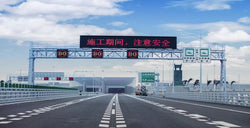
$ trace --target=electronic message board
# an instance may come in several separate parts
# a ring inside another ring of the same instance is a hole
[[[176,37],[152,36],[91,36],[87,35],[85,36],[81,35],[80,38],[80,48],[150,48],[157,49],[155,48],[168,49],[166,48],[176,49]]]

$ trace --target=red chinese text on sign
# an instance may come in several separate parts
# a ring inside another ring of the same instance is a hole
[[[170,46],[170,42],[167,40],[163,40],[162,42],[162,46],[165,47],[169,47]]]
[[[115,39],[115,45],[118,46],[118,45],[123,46],[123,39]]]
[[[110,46],[114,46],[115,42],[114,44],[114,39],[106,39],[106,45]]]
[[[161,42],[160,40],[154,40],[152,41],[153,45],[151,46],[160,46]]]
[[[89,45],[94,46],[95,44],[95,39],[88,39],[87,41],[87,45]]]
[[[134,42],[134,46],[142,46],[142,40],[139,39],[135,39]]]
[[[142,42],[144,42],[144,46],[151,46],[151,40],[147,39],[146,39]]]

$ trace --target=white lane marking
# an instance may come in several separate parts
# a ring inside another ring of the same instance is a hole
[[[115,114],[115,109],[112,109],[112,114]]]
[[[117,124],[124,123],[126,122],[124,121],[116,121]]]
[[[249,114],[250,116],[250,112],[243,111],[239,110],[237,110],[226,108],[217,107],[208,105],[204,105],[195,103],[191,103],[183,101],[179,101],[171,99],[163,99],[152,97],[151,98],[159,99],[160,100],[164,100],[180,103],[187,104],[197,106],[210,108],[222,110],[227,111],[235,112],[245,114]]]
[[[102,120],[110,120],[110,118],[104,118],[106,117],[102,118]]]
[[[11,118],[13,119],[9,119],[13,121],[22,120],[24,118]]]
[[[116,120],[124,120],[124,118],[116,118]]]
[[[107,124],[99,124],[99,127],[104,127],[108,128],[110,126]]]
[[[6,117],[16,117],[18,115],[9,115]]]
[[[13,122],[11,121],[0,121],[0,124],[7,124]]]
[[[0,117],[0,120],[5,120],[7,118],[3,117]]]
[[[108,123],[109,125],[110,121],[101,120],[101,123]]]
[[[85,101],[86,99],[86,98],[83,100],[76,100],[68,102],[58,104],[49,106],[47,107],[42,108],[34,109],[31,111],[26,111],[27,114],[29,114],[29,115],[25,115],[25,113],[16,113],[18,114],[16,115],[9,115],[6,117],[12,118],[8,120],[13,120],[11,121],[1,121],[0,124],[5,124],[10,123],[13,121],[21,120],[24,118],[26,118],[30,117],[34,115],[38,115],[42,113],[45,113],[47,111],[53,110],[68,106],[69,105],[70,105],[81,102],[81,101]],[[93,99],[99,97],[104,96],[106,95],[101,95],[97,96],[94,96],[87,99]],[[4,117],[0,117],[0,120],[7,119]],[[15,118],[13,117],[17,117],[17,115],[21,115],[20,116],[20,118]]]
[[[31,115],[25,115],[23,116],[20,117],[27,118],[33,116]]]
[[[202,115],[196,114],[187,114],[183,112],[188,112],[184,110],[178,110],[173,107],[169,107],[169,106],[167,107],[162,107],[168,110],[179,114],[183,114],[183,115],[197,120],[198,121],[202,121],[206,123],[211,125],[215,125],[217,127],[222,128],[241,127],[241,126],[226,122],[222,121],[210,121],[205,119],[208,119],[208,117]],[[143,100],[140,98],[134,97],[129,95],[125,95],[127,96],[135,99],[140,100],[144,102],[146,101],[144,100]],[[151,104],[159,107],[157,103],[154,102]]]
[[[227,128],[236,127],[241,127],[238,125],[232,124],[227,122],[221,121],[212,121],[212,123],[216,123],[215,124],[220,126],[217,127],[229,127]]]
[[[121,115],[117,115],[116,118],[122,118],[124,116]]]
[[[18,115],[25,115],[25,113],[18,113]]]
[[[115,103],[113,103],[113,106],[115,106]]]
[[[118,128],[122,128],[127,127],[126,124],[120,124],[115,126]]]

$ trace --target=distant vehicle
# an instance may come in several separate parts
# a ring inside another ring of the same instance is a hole
[[[136,91],[135,94],[138,95],[147,96],[148,95],[147,92],[146,86],[141,86],[141,88]]]

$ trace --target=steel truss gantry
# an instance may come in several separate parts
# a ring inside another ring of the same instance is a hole
[[[103,49],[103,58],[100,59],[127,59],[127,50],[138,50],[138,59],[145,59],[166,60],[182,60],[183,54],[183,49]],[[29,84],[32,85],[34,84],[34,67],[35,59],[58,59],[57,56],[57,52],[58,48],[32,48],[30,49],[29,58]],[[225,50],[210,50],[211,58],[209,58],[213,61],[214,60],[220,61],[221,63],[220,79],[221,83],[225,83],[226,81],[226,67]],[[92,58],[92,49],[90,48],[68,48],[68,58],[62,58],[65,59],[98,59],[96,58]]]

